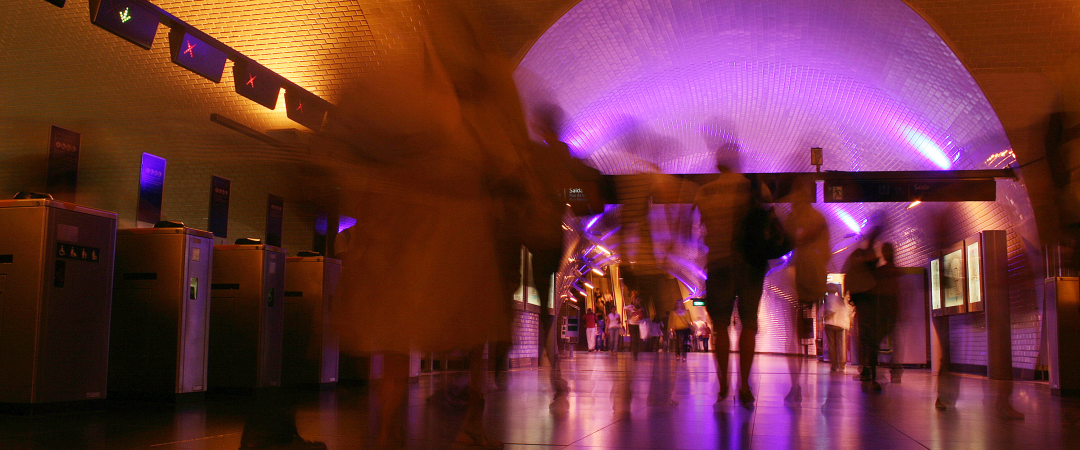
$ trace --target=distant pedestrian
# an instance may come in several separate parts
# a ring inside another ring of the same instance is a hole
[[[595,351],[596,347],[597,325],[597,317],[592,308],[588,308],[586,313],[584,316],[586,336],[588,351],[591,352]]]
[[[612,355],[617,353],[619,349],[619,342],[621,339],[621,331],[622,325],[620,315],[612,307],[607,316],[607,341],[608,349]]]
[[[688,341],[691,331],[691,325],[692,321],[691,314],[687,311],[683,302],[680,300],[675,303],[674,310],[669,314],[668,323],[669,328],[673,333],[673,339],[675,346],[675,354],[676,360],[686,361],[686,357]]]

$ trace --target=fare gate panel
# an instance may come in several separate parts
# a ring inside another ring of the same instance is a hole
[[[336,291],[341,271],[341,260],[318,256],[314,257],[287,257],[286,286],[286,318],[284,346],[285,365],[283,371],[283,381],[287,384],[314,385],[326,385],[338,382],[339,352],[338,336],[333,328],[332,319]]]
[[[284,314],[285,251],[280,247],[257,245],[214,245],[213,282],[211,286],[210,323],[209,383],[212,388],[252,389],[279,386],[281,381],[283,324]]]
[[[209,322],[209,299],[213,250],[213,235],[209,232],[184,227],[127,229],[118,231],[109,381],[110,391],[164,394],[185,394],[203,392],[207,385]]]
[[[106,397],[114,254],[117,214],[62,202],[42,199],[0,200],[0,227],[8,237],[0,240],[0,277],[3,281],[0,298],[0,403],[22,410],[43,403],[101,399]]]

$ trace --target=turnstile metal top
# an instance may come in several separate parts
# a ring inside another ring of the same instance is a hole
[[[335,264],[340,265],[342,260],[327,257],[323,256],[307,256],[303,257],[299,256],[295,256],[293,257],[287,257],[286,260],[288,262],[325,262],[331,264]]]
[[[67,210],[116,220],[118,216],[116,213],[60,201],[44,199],[8,199],[6,200],[0,200],[0,208],[42,207],[48,207]]]
[[[207,231],[186,227],[169,227],[167,228],[130,228],[117,230],[117,235],[140,235],[163,234],[183,234],[196,236],[210,239],[214,237],[213,233]]]
[[[232,244],[223,244],[221,245],[215,245],[214,250],[232,251],[243,250],[257,250],[261,251],[264,250],[277,253],[286,254],[286,250],[282,248],[263,244],[242,245]]]

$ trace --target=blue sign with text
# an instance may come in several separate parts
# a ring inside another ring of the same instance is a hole
[[[166,166],[166,159],[147,153],[143,153],[141,165],[139,196],[137,214],[137,227],[151,227],[159,221],[161,216],[163,189]]]

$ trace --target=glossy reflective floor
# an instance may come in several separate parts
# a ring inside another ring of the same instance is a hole
[[[548,408],[551,396],[547,369],[524,369],[511,372],[505,390],[491,384],[485,421],[492,436],[505,441],[508,449],[709,449],[732,448],[761,449],[1073,449],[1080,448],[1080,400],[1051,396],[1046,383],[1014,382],[1013,405],[1027,415],[1025,421],[1005,420],[995,417],[992,398],[996,389],[984,377],[960,376],[957,406],[941,412],[934,409],[937,381],[927,370],[905,370],[901,384],[888,383],[888,372],[879,376],[885,389],[880,393],[863,392],[850,367],[845,375],[828,373],[828,365],[808,359],[802,378],[804,400],[797,404],[783,402],[790,385],[786,357],[758,355],[752,380],[758,402],[749,410],[729,400],[714,409],[718,388],[709,354],[691,353],[688,362],[676,362],[666,354],[644,354],[636,364],[625,353],[616,358],[606,354],[577,353],[565,366],[572,391],[569,412],[554,415]],[[32,417],[0,416],[0,449],[238,449],[244,415],[251,401],[240,397],[179,406],[127,403],[110,405],[109,411]],[[362,387],[345,387],[329,392],[300,392],[297,424],[303,437],[326,442],[330,449],[364,449],[372,444],[373,399]],[[437,382],[427,374],[411,389],[408,413],[408,449],[450,449],[463,414],[426,402]],[[629,408],[623,408],[614,393],[631,393]]]

